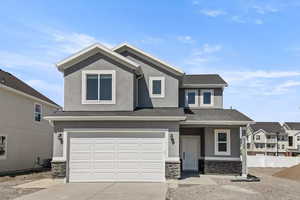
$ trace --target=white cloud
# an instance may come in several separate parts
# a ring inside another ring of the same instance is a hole
[[[285,82],[276,86],[270,93],[266,93],[270,95],[277,94],[283,94],[289,91],[292,87],[296,87],[300,86],[300,81],[289,80]]]
[[[246,19],[245,21],[241,16],[233,16],[232,15],[231,20],[236,23],[242,23],[240,24],[246,23]]]
[[[184,63],[188,65],[192,65],[197,66],[201,65],[204,63],[206,63],[218,60],[219,59],[215,56],[213,55],[215,54],[222,50],[223,46],[218,44],[214,45],[208,44],[204,44],[202,47],[193,51],[190,57],[187,58],[187,59]]]
[[[227,72],[225,71],[224,73],[227,78],[228,81],[242,81],[259,78],[266,79],[284,78],[289,77],[295,77],[300,76],[300,71],[270,71],[259,70],[255,71],[233,71]]]
[[[221,51],[223,47],[222,46],[222,45],[217,44],[219,45],[204,44],[201,48],[194,52],[194,55],[202,55],[215,53]]]
[[[227,13],[225,11],[221,10],[215,10],[203,9],[199,12],[202,14],[210,17],[217,17],[222,15],[226,15]]]
[[[61,85],[45,82],[47,81],[34,79],[33,80],[29,80],[25,81],[27,84],[38,90],[43,91],[47,91],[56,93],[60,93],[63,94],[61,93],[63,90],[63,85]]]
[[[146,37],[138,42],[140,42],[140,43],[153,45],[160,44],[165,40],[162,38],[150,36],[148,36]]]
[[[260,25],[264,23],[263,20],[259,19],[257,19],[253,21],[255,22],[253,23]]]
[[[199,1],[195,0],[191,3],[194,5],[199,5]]]
[[[54,31],[50,31],[49,34],[52,38],[58,50],[64,53],[69,54],[79,51],[88,46],[95,43],[100,42],[104,45],[110,48],[114,46],[113,45],[109,43],[97,40],[96,38],[86,34],[73,32],[65,32],[56,30]]]
[[[255,9],[258,14],[262,14],[262,15],[270,13],[274,13],[279,12],[279,9],[276,8],[270,5],[255,5],[251,8]]]
[[[178,36],[177,39],[179,41],[186,44],[190,44],[195,43],[195,41],[192,37],[187,35],[188,36]]]
[[[5,66],[8,68],[18,68],[23,67],[21,68],[28,67],[37,67],[41,68],[41,67],[45,69],[46,68],[51,67],[53,66],[51,62],[41,59],[35,59],[33,56],[20,54],[18,53],[4,51],[0,51],[0,65]]]

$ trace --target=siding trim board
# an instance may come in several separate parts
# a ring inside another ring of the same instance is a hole
[[[48,116],[43,118],[50,121],[179,121],[184,120],[187,118],[184,116],[180,117],[176,117],[168,116],[167,117],[161,116]]]

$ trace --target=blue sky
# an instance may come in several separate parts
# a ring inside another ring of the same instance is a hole
[[[224,108],[233,107],[245,113],[257,121],[300,121],[300,28],[299,24],[300,14],[300,2],[296,0],[207,0],[139,1],[84,1],[21,1],[12,0],[1,2],[0,13],[0,68],[12,73],[57,102],[63,104],[63,77],[56,69],[54,64],[69,55],[95,42],[100,42],[110,47],[126,41],[167,62],[182,69],[187,73],[219,73],[229,83],[229,87],[225,89],[224,102]]]

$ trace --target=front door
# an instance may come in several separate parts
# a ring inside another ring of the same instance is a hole
[[[184,171],[198,171],[198,158],[200,147],[200,137],[198,136],[182,136],[181,150],[182,166]]]

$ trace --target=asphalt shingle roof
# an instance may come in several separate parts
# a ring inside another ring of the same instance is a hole
[[[250,127],[255,131],[257,131],[261,129],[269,133],[285,132],[284,131],[284,130],[280,123],[278,122],[256,122],[255,124],[251,124]]]
[[[184,75],[183,78],[183,84],[222,84],[227,85],[227,83],[217,74],[201,74],[197,75]]]
[[[300,130],[300,122],[285,122],[286,125],[292,130]]]
[[[1,84],[19,91],[29,95],[40,99],[54,105],[59,106],[59,105],[54,102],[47,97],[42,94],[28,85],[24,82],[19,79],[13,75],[7,72],[0,69],[0,84]]]
[[[169,116],[173,116],[178,117],[185,116],[182,108],[144,108],[142,109],[137,109],[133,111],[58,111],[54,112],[51,116],[165,116],[163,117]]]
[[[187,109],[186,108],[185,113],[187,117],[187,120],[202,121],[252,121],[252,119],[251,119],[242,113],[234,109]]]

